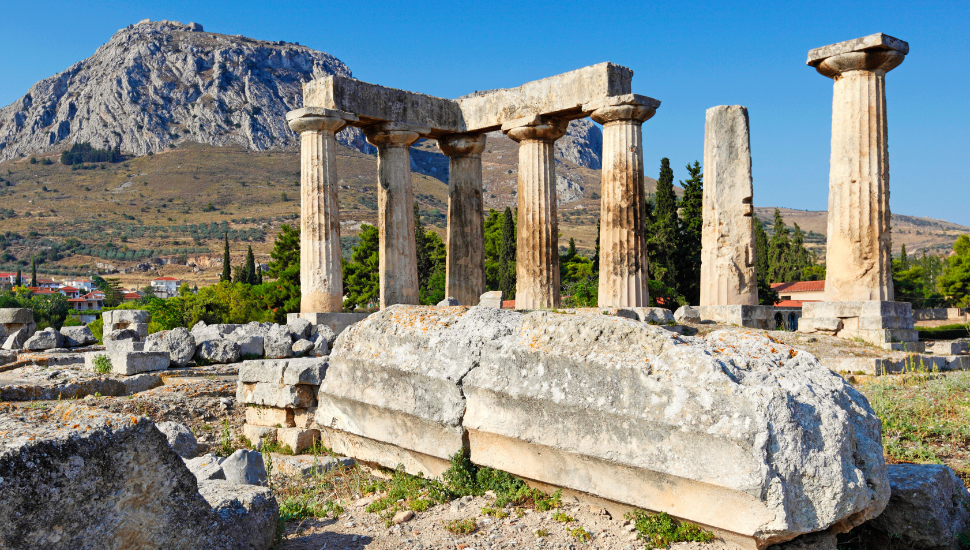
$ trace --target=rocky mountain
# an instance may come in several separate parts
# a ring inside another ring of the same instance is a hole
[[[205,32],[200,24],[144,20],[120,30],[92,56],[32,86],[22,98],[0,110],[0,161],[58,151],[86,141],[96,148],[119,147],[124,154],[139,156],[190,141],[215,146],[241,146],[254,151],[297,148],[299,139],[287,126],[284,113],[302,106],[302,84],[329,74],[352,76],[350,68],[335,57],[295,43],[262,41],[240,36]],[[572,122],[569,134],[557,143],[557,157],[589,168],[599,168],[602,136],[598,127],[589,120]],[[337,137],[343,144],[363,152],[373,151],[358,129],[346,129]]]

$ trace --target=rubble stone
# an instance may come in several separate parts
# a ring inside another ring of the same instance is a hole
[[[37,332],[23,343],[23,348],[32,351],[37,351],[46,350],[63,347],[63,337],[59,332],[52,328]]]
[[[196,359],[207,361],[213,363],[225,364],[238,362],[240,355],[240,347],[237,343],[224,339],[217,340],[207,340],[198,345],[196,351]]]
[[[700,314],[697,308],[687,305],[685,305],[678,308],[674,314],[674,318],[677,323],[698,323],[700,320]]]
[[[182,424],[175,422],[162,422],[155,425],[162,433],[166,435],[169,445],[184,459],[190,459],[195,458],[198,454],[198,443],[195,437],[189,429]]]
[[[221,467],[221,462],[223,459],[211,453],[208,453],[191,459],[183,459],[186,466],[193,474],[199,482],[203,481],[217,479],[225,479],[225,475]]]
[[[262,456],[259,452],[245,449],[239,449],[222,461],[221,466],[225,474],[227,482],[239,485],[265,485],[267,476]]]
[[[63,345],[68,348],[81,347],[97,343],[97,339],[93,334],[88,326],[72,326],[63,328],[59,331],[63,337]]]
[[[182,326],[168,331],[162,331],[149,335],[145,341],[144,351],[163,351],[169,353],[172,365],[185,368],[193,359],[196,352],[196,341],[193,335]]]
[[[306,355],[309,352],[314,349],[315,345],[314,343],[304,339],[300,339],[293,343],[292,348],[293,355],[299,357]]]
[[[23,349],[24,343],[31,337],[32,333],[25,328],[16,331],[7,337],[2,347],[5,350],[18,350]]]

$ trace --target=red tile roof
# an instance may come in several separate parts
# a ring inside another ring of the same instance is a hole
[[[75,288],[76,287],[64,286],[66,287],[61,287],[57,290],[60,290],[66,292],[79,292],[79,289]]]
[[[804,303],[811,302],[817,302],[820,300],[782,300],[774,304],[775,307],[790,308],[801,308]]]
[[[806,292],[825,291],[825,280],[819,281],[804,281],[785,283],[772,283],[771,288],[778,292]]]
[[[515,300],[503,300],[502,303],[502,309],[515,309]]]
[[[88,301],[84,298],[72,298],[67,300],[69,301],[67,302],[84,302]]]

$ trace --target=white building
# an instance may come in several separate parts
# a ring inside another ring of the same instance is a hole
[[[171,277],[160,277],[149,282],[156,297],[161,298],[168,298],[178,296],[178,289],[181,284],[181,280]]]
[[[67,280],[62,283],[66,286],[73,287],[85,292],[89,292],[94,289],[94,285],[92,279],[78,279],[74,280]]]

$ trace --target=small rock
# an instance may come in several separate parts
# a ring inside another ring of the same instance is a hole
[[[225,474],[225,477],[228,482],[241,485],[265,485],[267,476],[262,456],[259,452],[243,449],[239,449],[223,461],[221,466]]]
[[[687,322],[688,323],[698,323],[700,319],[699,309],[688,305],[684,305],[677,309],[674,315],[674,319],[678,324]]]
[[[305,339],[301,339],[292,344],[292,348],[293,355],[299,357],[314,349],[315,346],[314,343],[309,341]]]
[[[31,337],[24,342],[23,347],[25,350],[36,351],[47,350],[62,347],[63,343],[63,335],[52,328],[48,328],[43,331],[37,332]]]
[[[453,297],[448,297],[438,303],[437,302],[437,306],[458,306],[462,305]]]
[[[408,510],[399,512],[393,517],[392,521],[396,524],[401,524],[409,521],[414,518],[415,514],[413,511]]]
[[[309,338],[312,324],[308,320],[301,318],[297,318],[287,322],[287,327],[293,340],[296,341]]]
[[[182,459],[188,468],[199,481],[215,479],[225,479],[225,475],[221,465],[222,459],[213,454],[209,453],[192,459]]]
[[[196,354],[196,358],[214,363],[225,364],[237,362],[240,357],[240,348],[238,344],[229,340],[221,339],[205,341],[197,347]]]
[[[188,459],[192,459],[196,457],[198,453],[198,443],[195,437],[187,427],[179,423],[170,421],[157,423],[156,426],[162,433],[166,435],[169,445],[183,458]]]
[[[316,325],[316,333],[323,336],[326,340],[328,349],[332,349],[335,342],[337,336],[333,329],[326,325]]]

